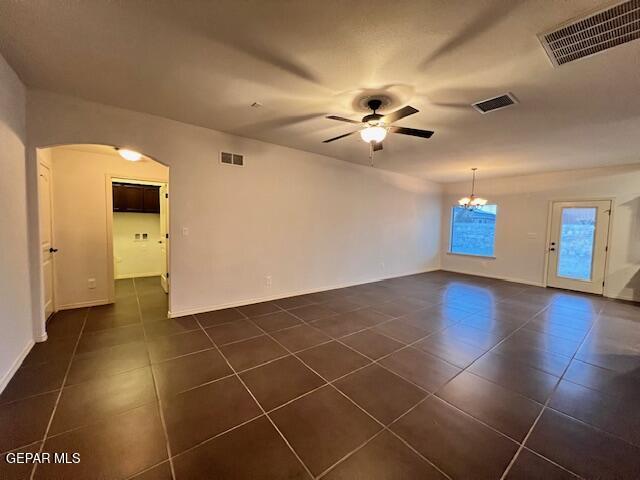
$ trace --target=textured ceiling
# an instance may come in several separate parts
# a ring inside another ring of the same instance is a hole
[[[388,91],[396,100],[396,107],[407,103],[421,110],[397,125],[436,130],[431,140],[391,135],[374,162],[379,167],[444,182],[470,178],[468,168],[477,165],[481,177],[498,176],[638,162],[640,158],[640,41],[631,42],[595,56],[553,69],[535,35],[603,5],[603,1],[583,0],[494,1],[376,0],[245,0],[187,1],[151,0],[103,1],[0,0],[0,51],[28,86],[53,91],[364,164],[368,163],[368,148],[356,135],[328,145],[320,141],[349,131],[352,126],[324,119],[325,114],[338,114],[359,119],[363,114],[354,110],[353,99],[367,89]],[[468,104],[510,91],[521,101],[517,106],[485,115],[475,112]],[[264,106],[250,108],[256,100]]]

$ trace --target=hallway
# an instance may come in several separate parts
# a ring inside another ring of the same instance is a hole
[[[0,451],[80,452],[80,464],[37,465],[34,478],[133,478],[140,479],[241,478],[501,478],[507,469],[506,478],[633,478],[640,476],[640,389],[639,306],[595,297],[439,271],[173,319],[164,318],[168,302],[157,277],[118,281],[115,305],[60,312],[49,323],[49,342],[37,344],[0,398]],[[0,463],[0,478],[29,478],[32,466]]]

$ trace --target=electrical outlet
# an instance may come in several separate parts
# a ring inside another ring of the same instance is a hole
[[[265,277],[265,284],[267,287],[271,287],[272,285],[272,276],[270,275],[266,276]]]
[[[187,227],[182,227],[182,236],[188,236],[189,234],[189,228]]]
[[[89,278],[88,281],[88,288],[91,289],[95,289],[96,287],[96,279],[94,278]]]

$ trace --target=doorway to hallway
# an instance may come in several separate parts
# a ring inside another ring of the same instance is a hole
[[[169,289],[168,260],[168,243],[169,239],[168,228],[168,183],[136,179],[115,178],[111,179],[112,205],[112,220],[111,227],[112,235],[114,280],[148,277],[158,277],[165,294]]]
[[[126,157],[119,148],[106,145],[74,144],[38,149],[38,205],[42,286],[41,302],[43,324],[56,311],[113,304],[115,300],[115,278],[155,278],[164,289],[165,297],[169,290],[168,201],[169,168],[151,158],[128,150]],[[122,250],[116,255],[124,261],[117,264],[114,259],[114,247],[118,249],[117,233],[133,228],[129,250]],[[123,197],[113,198],[114,181],[119,181],[128,188]],[[130,206],[124,210],[117,210],[122,202]],[[146,268],[144,262],[150,260],[154,266]],[[114,214],[123,217],[114,224]],[[134,191],[131,184],[137,184],[138,191]],[[134,159],[130,153],[138,154]]]

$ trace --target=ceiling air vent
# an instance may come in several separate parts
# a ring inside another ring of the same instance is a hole
[[[221,152],[221,156],[220,158],[221,163],[230,165],[243,166],[244,164],[244,159],[243,155],[225,152]]]
[[[472,106],[474,109],[483,114],[510,106],[516,104],[517,102],[516,98],[510,93],[506,93],[506,94],[474,103]]]
[[[571,22],[553,30],[539,35],[540,40],[552,63],[555,67],[595,54],[624,43],[640,38],[640,0],[630,0]]]

